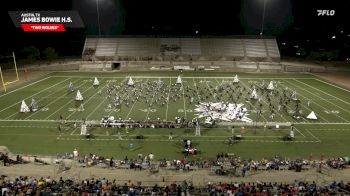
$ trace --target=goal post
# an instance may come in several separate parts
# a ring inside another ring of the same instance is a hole
[[[12,52],[13,59],[16,73],[16,81],[19,81],[18,71],[17,66],[15,55],[15,54],[16,53]]]
[[[0,67],[0,73],[1,79],[3,86],[5,93],[6,91],[6,85],[5,85],[3,76],[1,66]]]
[[[20,80],[19,77],[16,59],[15,54],[16,53],[12,52],[12,55],[6,56],[0,56],[0,73],[2,85],[5,92],[7,91],[7,87],[6,86],[16,82]],[[13,75],[13,70],[16,73],[14,74]]]

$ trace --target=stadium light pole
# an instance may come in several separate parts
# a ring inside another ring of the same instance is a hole
[[[96,6],[97,12],[98,26],[99,36],[101,36],[100,23],[100,18],[99,14],[100,16],[99,11],[99,0],[96,0]]]
[[[261,30],[260,35],[262,36],[264,32],[264,24],[265,18],[266,4],[266,0],[263,0],[263,10],[262,19]]]

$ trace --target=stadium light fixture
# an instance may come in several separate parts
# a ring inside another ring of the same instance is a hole
[[[98,26],[99,36],[101,36],[100,23],[100,18],[99,14],[100,16],[99,11],[99,0],[96,0],[96,6],[97,12]]]
[[[265,19],[266,5],[266,0],[263,0],[263,10],[262,19],[261,30],[260,35],[262,36],[264,33],[264,25],[265,21],[264,23]]]

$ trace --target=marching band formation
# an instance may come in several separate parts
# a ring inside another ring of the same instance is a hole
[[[263,79],[261,82],[252,82],[249,87],[241,83],[236,74],[233,79],[220,81],[216,80],[216,84],[207,80],[200,80],[197,84],[194,79],[192,85],[178,76],[174,84],[160,79],[150,81],[145,78],[139,78],[135,80],[131,77],[127,77],[120,83],[111,80],[107,83],[105,92],[99,89],[98,93],[101,97],[104,93],[109,101],[105,105],[107,109],[118,109],[123,105],[129,108],[137,102],[141,102],[145,103],[149,110],[153,107],[167,107],[172,102],[176,102],[182,98],[186,104],[193,105],[188,108],[194,108],[195,113],[197,119],[186,119],[178,117],[172,120],[164,119],[151,119],[147,118],[144,120],[137,119],[138,122],[155,121],[164,126],[171,124],[182,124],[197,121],[204,118],[206,123],[214,123],[214,121],[225,121],[234,122],[238,121],[247,122],[252,122],[253,120],[249,118],[248,112],[253,110],[260,115],[266,111],[270,113],[269,118],[273,121],[275,115],[278,111],[281,115],[290,115],[296,119],[302,118],[301,102],[296,92],[287,88],[278,88],[279,82],[270,81],[267,85]],[[82,103],[84,99],[82,93],[76,89],[71,81],[67,87],[68,93],[76,92],[75,100],[81,103],[77,110],[84,111],[84,106]],[[23,100],[19,112],[36,112],[39,108],[33,97],[29,108]],[[113,116],[106,116],[101,121],[102,126],[114,126],[113,123],[130,122],[131,119],[122,120],[119,116],[119,122],[112,121]],[[314,120],[317,119],[315,112],[311,112],[306,118]],[[100,86],[99,80],[95,77],[92,84],[94,86]],[[307,106],[310,107],[310,100],[307,100]],[[243,103],[248,103],[249,108],[245,107]]]

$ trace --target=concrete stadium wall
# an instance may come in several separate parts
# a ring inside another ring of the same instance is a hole
[[[67,71],[65,70],[71,71],[75,71],[79,69],[80,62],[68,62],[66,63],[56,63],[45,65],[33,65],[28,67],[29,70],[38,71]]]
[[[188,67],[192,70],[198,70],[202,69],[207,70],[229,71],[248,72],[283,72],[283,65],[276,63],[268,63],[248,62],[226,61],[118,61],[120,64],[120,71],[141,71],[164,70],[174,70],[174,66],[183,66]],[[91,63],[87,64],[82,64],[79,69],[81,71],[109,71],[110,69],[104,68],[102,63]]]
[[[243,61],[209,61],[205,60],[193,61],[94,61],[96,62],[88,61],[78,61],[74,60],[72,61],[68,61],[56,63],[35,65],[28,67],[29,70],[56,71],[77,71],[88,72],[97,71],[101,72],[106,71],[119,71],[112,69],[112,63],[120,63],[120,71],[141,71],[164,70],[173,70],[175,66],[187,66],[195,70],[203,69],[208,70],[247,72],[276,73],[305,73],[309,72],[313,73],[332,72],[350,72],[350,67],[340,67],[320,65],[309,63],[284,61],[279,63],[277,62],[259,62],[251,61],[253,62]]]
[[[79,65],[79,71],[111,71],[112,69],[112,63],[83,63]]]
[[[327,71],[325,67],[326,66],[317,65],[306,63],[287,62],[282,62],[283,70],[286,72],[325,72]]]

